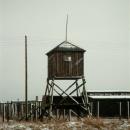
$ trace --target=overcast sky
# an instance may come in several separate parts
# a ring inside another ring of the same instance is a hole
[[[28,66],[29,68],[28,73],[29,83],[28,81],[29,93],[29,99],[35,99],[36,94],[40,99],[44,92],[46,84],[47,72],[47,56],[44,54],[60,43],[65,40],[65,28],[66,14],[69,14],[68,35],[68,41],[69,41],[87,50],[85,54],[85,75],[87,83],[86,87],[89,90],[119,90],[130,91],[130,0],[0,0],[0,69],[0,101],[24,99],[24,35],[26,34],[28,37]]]

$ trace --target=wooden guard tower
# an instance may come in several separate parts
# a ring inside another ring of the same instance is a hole
[[[57,109],[59,113],[62,113],[64,110],[64,115],[67,114],[69,114],[70,110],[75,114],[78,116],[82,116],[88,114],[89,112],[89,110],[87,98],[85,84],[86,82],[84,76],[84,56],[85,50],[67,41],[67,37],[66,35],[66,40],[51,50],[46,54],[48,57],[48,72],[47,85],[45,91],[45,95],[43,99],[44,105],[47,108],[45,108],[48,114],[48,115],[52,117],[56,112]],[[69,86],[67,87],[63,86],[65,85],[59,86],[58,83],[64,80],[65,84]],[[68,79],[69,81],[71,80],[72,81],[71,84],[68,84]]]

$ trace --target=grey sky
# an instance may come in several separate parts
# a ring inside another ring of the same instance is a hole
[[[17,98],[22,99],[24,98],[24,34],[28,35],[28,45],[29,85],[29,98],[33,100],[37,94],[40,98],[44,94],[44,90],[46,85],[47,71],[47,58],[45,54],[47,52],[65,39],[65,26],[66,14],[69,13],[68,36],[68,40],[73,43],[87,50],[85,54],[85,75],[87,82],[87,90],[130,90],[130,0],[10,0],[0,0],[0,62],[1,60],[0,69],[0,100],[17,100]]]

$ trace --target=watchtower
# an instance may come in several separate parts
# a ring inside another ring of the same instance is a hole
[[[48,59],[48,78],[51,79],[55,78],[56,79],[76,79],[80,78],[84,76],[84,54],[85,50],[81,48],[80,48],[73,44],[67,41],[65,41],[63,42],[47,53]]]
[[[46,54],[48,57],[48,71],[47,84],[45,92],[44,101],[46,108],[48,108],[49,117],[50,116],[52,116],[55,110],[59,110],[63,111],[64,110],[68,113],[70,113],[66,111],[72,110],[71,111],[74,113],[79,116],[88,114],[89,112],[85,84],[86,82],[84,76],[84,56],[85,50],[69,42],[68,43],[67,36],[67,23],[66,25],[66,40],[51,50]],[[68,85],[68,87],[63,86],[65,85],[59,86],[58,83],[59,81],[63,81],[63,79],[66,83],[64,84]],[[68,84],[68,79],[69,81],[71,80],[72,82],[69,86]],[[67,17],[67,22],[65,22],[68,23],[68,19]],[[56,94],[58,95],[54,95],[54,93]]]

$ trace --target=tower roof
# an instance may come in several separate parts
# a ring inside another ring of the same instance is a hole
[[[74,51],[74,52],[78,51],[76,52],[85,52],[85,50],[67,41],[64,41],[57,46],[51,50],[47,53],[46,52],[47,55],[53,52],[57,52],[59,51],[62,52],[60,51],[65,52],[70,51],[70,52]]]

